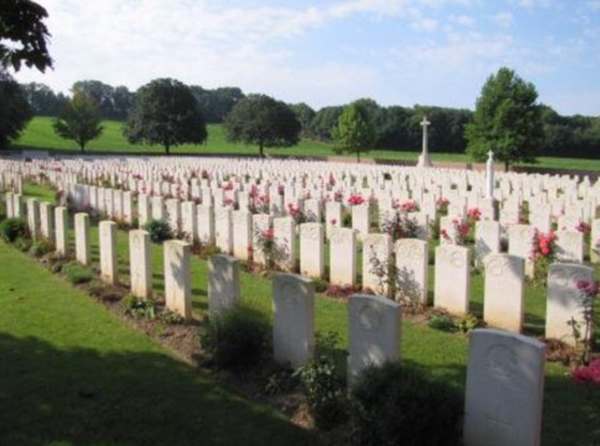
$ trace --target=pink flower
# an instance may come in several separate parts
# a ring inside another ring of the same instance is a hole
[[[574,381],[581,383],[590,383],[600,385],[600,359],[596,359],[586,366],[579,367],[572,371],[572,377]]]
[[[364,204],[365,200],[361,195],[357,194],[353,194],[349,197],[348,202],[348,204],[351,206]]]

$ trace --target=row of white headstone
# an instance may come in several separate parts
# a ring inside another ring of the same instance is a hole
[[[492,248],[481,262],[485,268],[484,319],[489,325],[515,332],[521,332],[524,318],[524,279],[528,261],[527,255],[532,235],[526,225],[512,226],[509,231],[511,243],[508,254],[502,254]],[[388,278],[390,262],[395,261],[397,297],[428,304],[428,242],[416,239],[400,239],[393,245],[388,234],[368,234],[362,240],[363,252],[362,279],[363,288],[388,295]],[[583,293],[577,290],[577,282],[593,280],[593,269],[582,265],[560,263],[552,266],[548,278],[548,298],[546,324],[546,336],[574,344],[576,341],[568,322],[573,320],[583,323]],[[444,244],[435,249],[434,305],[457,315],[465,314],[469,311],[470,291],[471,252],[468,248],[451,244]],[[347,285],[356,283],[357,239],[351,228],[332,228],[330,235],[330,280],[332,284]],[[27,218],[31,234],[35,239],[38,234],[55,242],[57,251],[62,254],[66,253],[67,210],[63,207],[57,208],[52,216],[52,205],[30,198],[27,202]],[[254,237],[250,228],[253,222],[262,230],[270,228],[271,220],[269,215],[251,215],[246,212],[224,209],[225,216],[243,212],[244,218],[231,221],[231,218],[216,220],[217,238],[220,230],[227,233],[227,245],[216,243],[224,251],[244,260],[248,259],[248,252]],[[324,275],[324,226],[319,223],[300,224],[300,270],[303,275],[318,278]],[[278,258],[283,269],[292,270],[294,262],[295,232],[293,220],[289,217],[275,218],[275,242],[280,248],[283,240],[286,255]],[[89,259],[89,216],[79,212],[75,217],[75,234],[77,259]],[[116,254],[112,248],[101,250],[101,263],[109,278],[116,270]],[[10,217],[16,208],[25,215],[20,194],[6,193],[6,202]],[[494,226],[495,241],[485,246],[498,245],[498,222],[479,222],[478,228]],[[139,265],[146,265],[148,260],[142,251],[132,249],[132,255],[140,254]],[[253,255],[260,261],[265,261],[265,254],[256,248]],[[100,236],[110,230],[100,224]],[[374,270],[373,259],[377,260],[381,267]],[[192,202],[189,210],[192,214],[196,205]],[[206,220],[199,223],[212,227]],[[209,222],[212,211],[207,213]]]
[[[527,337],[489,329],[474,331],[471,335],[467,376],[464,433],[466,445],[497,444],[530,445],[539,443],[542,413],[545,351],[545,345]],[[382,296],[356,294],[350,297],[348,303],[349,335],[348,380],[351,385],[366,367],[381,365],[387,361],[400,360],[401,344],[401,306]],[[302,276],[282,273],[273,278],[273,353],[276,361],[297,368],[313,358],[315,335],[315,294],[313,281]],[[165,307],[188,319],[192,319],[191,268],[191,244],[178,240],[171,240],[163,243],[164,263]],[[225,255],[216,255],[209,260],[208,301],[209,317],[216,318],[240,303],[239,260]],[[151,246],[149,233],[143,230],[133,230],[129,232],[130,274],[131,293],[143,299],[152,296]],[[116,284],[118,280],[116,237],[116,222],[102,220],[99,225],[101,279],[109,284]],[[77,260],[86,266],[91,262],[89,231],[89,215],[78,212],[75,216],[75,248]],[[67,255],[66,238],[66,208],[59,207],[55,209],[57,234],[65,241],[60,253]],[[513,268],[510,264],[494,263],[489,287],[497,292],[499,276],[504,268]],[[511,256],[497,255],[499,261],[506,261]],[[516,290],[510,286],[504,293],[512,295]],[[565,265],[557,265],[564,272]],[[502,305],[501,298],[496,303]]]

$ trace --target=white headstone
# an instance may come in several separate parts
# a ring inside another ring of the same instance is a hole
[[[467,375],[464,426],[464,446],[540,446],[544,380],[545,345],[537,340],[523,336],[490,329],[476,329],[471,334]]]

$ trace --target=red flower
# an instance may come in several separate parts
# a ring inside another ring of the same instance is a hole
[[[576,382],[583,383],[590,383],[600,385],[600,359],[596,359],[587,366],[579,367],[572,371],[572,377]]]
[[[349,197],[348,202],[348,204],[351,206],[364,204],[365,200],[361,195],[357,194],[353,194]]]

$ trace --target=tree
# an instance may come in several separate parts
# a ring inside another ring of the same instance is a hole
[[[75,92],[72,98],[66,105],[64,109],[54,123],[54,129],[57,134],[63,138],[73,140],[77,143],[83,154],[86,144],[90,141],[96,138],[102,133],[101,118],[98,107],[95,101],[84,93],[79,92]]]
[[[351,152],[355,152],[357,157],[357,161],[360,162],[360,151],[368,151],[373,144],[375,139],[375,131],[374,126],[368,114],[367,109],[362,103],[355,102],[347,106],[339,117],[338,124],[334,129],[333,135],[340,151]]]
[[[176,80],[166,78],[154,80],[137,90],[134,106],[129,115],[123,134],[133,143],[142,142],[150,144],[161,144],[165,149],[166,154],[170,154],[170,148],[182,144],[201,144],[206,140],[207,134],[205,120],[189,87]]]
[[[330,106],[321,108],[317,113],[310,124],[311,134],[318,139],[327,141],[332,139],[332,130],[337,126],[338,120],[344,109],[342,106]]]
[[[54,92],[51,88],[44,84],[32,82],[21,85],[27,100],[32,109],[34,115],[39,116],[57,116],[64,108],[68,100],[62,93],[56,94]]]
[[[32,112],[21,86],[8,74],[0,69],[0,149],[5,148],[9,141],[18,137],[32,116]]]
[[[310,130],[311,123],[317,113],[308,105],[304,103],[294,104],[289,106],[292,109],[301,125],[301,132],[303,137],[311,136],[311,128]]]
[[[35,66],[39,71],[44,72],[46,68],[52,67],[52,61],[47,50],[46,40],[50,35],[43,20],[48,17],[47,11],[41,5],[29,0],[0,0],[0,64],[5,69],[11,65],[15,71],[19,71],[23,62],[29,67]]]
[[[485,160],[488,151],[493,150],[495,158],[505,163],[506,170],[514,162],[530,162],[535,161],[535,156],[542,143],[543,137],[543,129],[541,115],[541,108],[536,102],[538,95],[534,85],[523,80],[508,68],[502,68],[494,75],[490,76],[481,91],[481,95],[477,100],[473,121],[466,126],[465,136],[468,143],[467,152],[476,160],[481,161]]]
[[[264,95],[254,94],[248,96],[237,103],[227,117],[224,123],[228,139],[232,141],[258,145],[260,157],[264,157],[264,147],[282,146],[286,147],[298,144],[301,125],[292,109],[285,103]]]

